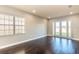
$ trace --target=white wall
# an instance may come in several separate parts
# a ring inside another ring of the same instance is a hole
[[[74,38],[78,38],[79,41],[79,32],[78,34],[79,30],[79,15],[73,15],[73,16],[61,17],[62,18],[51,19],[49,22],[50,25],[48,31],[48,35],[52,36],[53,34],[52,35],[53,31],[52,33],[53,29],[51,28],[53,28],[52,24],[54,20],[59,20],[57,21],[62,20],[71,20],[72,24],[71,28],[72,34],[73,39]]]
[[[46,31],[47,27],[47,25],[46,27],[47,23],[46,19],[45,19],[31,15],[24,12],[20,11],[16,9],[3,6],[0,6],[0,13],[4,13],[8,14],[13,15],[23,16],[25,19],[25,32],[27,33],[23,34],[15,35],[8,36],[4,36],[0,37],[0,47],[3,46],[11,44],[16,43],[23,41],[24,41],[37,38],[46,36],[47,34],[47,29]]]

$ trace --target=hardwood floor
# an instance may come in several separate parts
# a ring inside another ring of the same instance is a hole
[[[28,46],[26,49],[26,53],[29,54],[78,54],[79,52],[79,42],[71,39],[59,37],[47,37],[43,38],[31,41],[27,43],[27,47]]]
[[[9,47],[4,49],[0,49],[0,53],[3,53],[6,54],[4,53],[8,54],[12,54],[19,50],[24,49],[26,54],[79,54],[79,41],[78,41],[71,39],[60,37],[44,37],[39,39],[38,39],[27,42],[17,45]]]

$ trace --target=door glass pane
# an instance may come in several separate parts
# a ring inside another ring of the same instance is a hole
[[[67,21],[62,21],[61,24],[61,35],[63,36],[67,36]]]
[[[68,36],[71,37],[71,21],[68,21]]]
[[[60,22],[56,22],[56,26],[55,24],[56,28],[56,32],[55,35],[59,36],[60,34]]]

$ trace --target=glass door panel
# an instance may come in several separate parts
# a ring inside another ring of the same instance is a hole
[[[68,21],[68,36],[71,37],[71,21]]]
[[[55,27],[56,25],[55,31],[56,29],[55,34],[56,36],[60,36],[60,22],[58,22],[60,21],[56,22]]]
[[[61,24],[61,36],[67,37],[67,21],[62,21]]]

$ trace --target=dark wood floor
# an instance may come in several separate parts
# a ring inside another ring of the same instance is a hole
[[[59,37],[45,37],[40,39],[39,39],[28,42],[26,45],[27,46],[25,52],[26,50],[26,54],[79,54],[79,41],[78,41],[71,39]]]
[[[39,39],[38,39],[27,42],[20,44],[9,47],[2,49],[0,49],[0,54],[4,53],[5,55],[5,53],[8,54],[12,54],[18,51],[18,50],[22,50],[23,49],[24,50],[26,54],[79,54],[79,41],[77,41],[73,39],[64,38],[60,37],[44,37]]]

